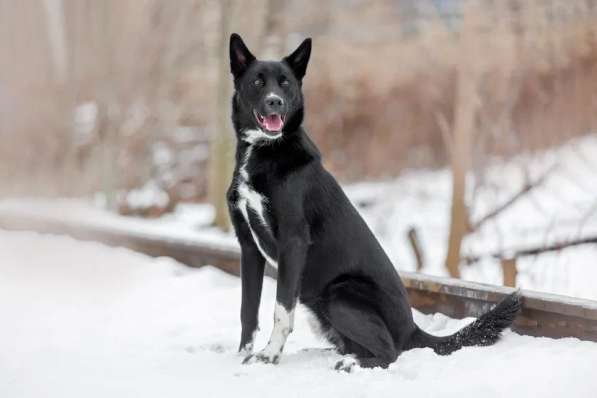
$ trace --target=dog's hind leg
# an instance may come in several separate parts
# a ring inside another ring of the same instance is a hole
[[[395,359],[396,355],[391,353],[384,353],[379,356],[375,356],[371,351],[352,340],[343,336],[343,340],[342,345],[343,349],[340,353],[351,356],[342,359],[335,364],[335,369],[350,372],[355,366],[359,366],[363,368],[377,368],[375,367],[387,368]]]
[[[361,301],[351,296],[350,291],[344,291],[340,288],[333,291],[333,300],[325,300],[320,308],[322,314],[330,325],[336,335],[336,340],[341,340],[335,343],[343,354],[353,355],[360,366],[368,368],[379,367],[385,368],[395,361],[399,353],[396,348],[390,332],[386,324],[374,306],[369,303]],[[343,360],[336,365],[336,369],[350,371],[354,362]]]

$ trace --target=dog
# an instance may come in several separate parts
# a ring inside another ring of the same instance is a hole
[[[334,178],[322,165],[321,154],[302,126],[305,111],[302,87],[312,49],[311,38],[304,40],[294,52],[279,61],[257,60],[237,33],[230,36],[230,66],[234,84],[232,103],[232,121],[237,138],[236,164],[227,198],[230,215],[241,249],[241,279],[242,283],[240,352],[245,355],[244,363],[259,362],[278,364],[288,336],[293,330],[295,308],[299,299],[314,316],[322,332],[344,358],[336,365],[336,369],[349,371],[356,365],[367,368],[388,367],[402,352],[413,348],[430,347],[438,354],[445,355],[466,346],[483,346],[495,343],[504,329],[511,325],[521,305],[520,296],[515,292],[474,322],[451,336],[438,337],[425,333],[414,322],[406,290],[395,268],[367,225]],[[277,270],[277,286],[273,328],[270,340],[263,350],[253,353],[253,346],[258,327],[258,314],[266,262]]]

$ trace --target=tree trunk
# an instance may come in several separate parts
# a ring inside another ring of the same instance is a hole
[[[67,50],[65,28],[63,5],[62,0],[44,0],[44,4],[46,19],[46,25],[49,43],[51,57],[53,62],[54,77],[57,83],[64,84],[68,75],[67,66]]]
[[[451,149],[452,191],[451,220],[447,254],[445,264],[451,277],[460,278],[459,266],[462,241],[468,232],[468,224],[469,216],[465,199],[467,174],[470,168],[472,153],[472,137],[475,124],[476,92],[476,77],[472,74],[466,72],[464,67],[459,76],[458,98],[456,104],[457,108],[455,117]]]
[[[231,132],[229,115],[230,109],[230,92],[229,88],[230,82],[228,63],[228,39],[232,16],[232,0],[221,0],[220,5],[221,18],[219,43],[217,48],[218,60],[217,102],[216,109],[217,117],[210,147],[209,176],[209,199],[215,210],[214,224],[224,230],[229,230],[230,224],[226,200],[226,191],[229,184],[233,169],[233,162],[234,138]]]
[[[481,71],[481,63],[473,61],[466,55],[475,53],[477,43],[474,22],[474,15],[464,15],[463,30],[460,37],[460,51],[461,61],[458,72],[458,85],[455,104],[455,112],[451,140],[449,147],[451,157],[452,187],[451,221],[449,234],[448,249],[445,261],[445,265],[451,277],[460,278],[459,268],[462,242],[469,230],[469,215],[465,199],[467,188],[467,174],[471,167],[473,138],[478,104],[477,92]]]

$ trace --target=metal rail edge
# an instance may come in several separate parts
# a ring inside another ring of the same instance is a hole
[[[0,229],[19,231],[29,230],[44,233],[69,235],[75,239],[97,241],[112,246],[124,247],[153,256],[166,256],[192,267],[212,265],[232,274],[238,275],[240,271],[240,251],[237,245],[215,245],[191,239],[176,238],[83,224],[46,217],[27,215],[0,213]],[[524,307],[511,328],[519,334],[555,338],[575,337],[579,339],[597,342],[597,301],[583,299],[526,290],[520,290]],[[453,318],[476,317],[487,311],[496,303],[516,289],[411,272],[401,271],[400,275],[408,291],[412,306],[424,313],[440,312]],[[275,270],[268,268],[267,273],[275,278]]]

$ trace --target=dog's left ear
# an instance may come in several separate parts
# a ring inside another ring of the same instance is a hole
[[[305,76],[308,62],[310,57],[311,49],[311,38],[306,38],[295,51],[282,60],[287,63],[293,71],[297,79],[301,80]]]

